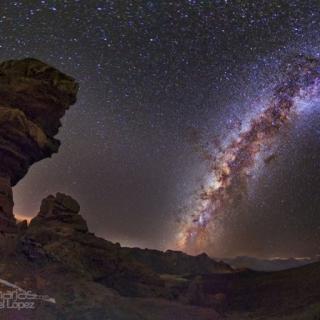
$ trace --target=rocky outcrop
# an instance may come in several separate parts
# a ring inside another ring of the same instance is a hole
[[[135,248],[122,248],[118,245],[97,237],[88,231],[86,223],[79,213],[79,204],[70,197],[63,194],[57,194],[43,200],[39,214],[32,220],[29,226],[23,224],[20,229],[15,254],[5,256],[1,255],[0,278],[32,291],[39,295],[47,295],[55,299],[56,303],[36,302],[36,309],[28,310],[5,310],[0,314],[7,319],[78,319],[88,320],[93,319],[131,320],[154,319],[214,320],[226,318],[220,315],[234,313],[232,319],[245,319],[248,312],[255,312],[251,319],[270,318],[263,315],[273,315],[275,304],[285,314],[296,310],[296,304],[288,304],[288,301],[296,302],[300,310],[319,301],[319,264],[312,265],[300,270],[296,269],[283,272],[265,273],[246,271],[230,272],[230,268],[224,265],[226,272],[222,272],[221,264],[206,256],[191,257],[179,252],[162,252],[154,250],[139,250]],[[179,259],[190,266],[180,268]],[[162,274],[163,270],[172,274]],[[0,284],[0,293],[4,290]],[[309,301],[306,306],[306,294]],[[174,262],[178,266],[170,266]]]
[[[50,195],[42,201],[39,214],[32,221],[21,237],[20,244],[20,250],[27,259],[39,265],[46,265],[53,262],[61,263],[65,268],[95,282],[114,289],[123,296],[144,297],[159,297],[171,299],[176,299],[187,292],[189,279],[176,280],[172,276],[169,281],[163,274],[175,274],[192,276],[199,273],[228,272],[233,270],[224,263],[217,262],[204,255],[193,257],[179,252],[169,251],[165,253],[155,250],[143,250],[135,248],[123,248],[119,245],[97,237],[88,231],[87,224],[79,213],[79,204],[69,196],[59,193],[55,196]]]
[[[60,120],[67,110],[76,100],[78,85],[73,79],[39,60],[28,58],[29,59],[7,61],[0,64],[0,189],[9,195],[1,195],[0,204],[2,208],[0,215],[0,231],[9,232],[15,229],[15,221],[12,215],[12,199],[8,188],[14,185],[25,175],[32,164],[50,156],[58,151],[60,143],[55,137],[61,124]]]
[[[45,199],[42,202],[39,214],[33,219],[21,239],[20,249],[27,258],[35,263],[44,265],[52,261],[57,261],[65,266],[66,268],[102,284],[115,289],[125,296],[154,296],[165,295],[164,284],[157,273],[134,259],[126,257],[122,252],[122,248],[118,245],[97,237],[92,233],[88,232],[87,224],[79,213],[79,204],[69,196],[59,193],[55,196],[49,196]]]
[[[71,232],[77,231],[84,232],[88,232],[88,228],[86,222],[79,213],[80,209],[78,202],[71,197],[61,193],[57,193],[55,197],[51,195],[42,201],[39,214],[31,221],[30,226],[31,231],[37,224],[40,228],[43,226],[51,228],[58,227],[65,230]]]
[[[60,120],[70,106],[76,101],[76,97],[78,86],[74,79],[62,73],[56,69],[38,60],[29,58],[18,61],[14,60],[4,62],[0,64],[0,153],[1,159],[0,170],[1,176],[9,177],[13,186],[26,174],[28,169],[33,163],[50,156],[58,150],[60,142],[54,138],[61,124]]]

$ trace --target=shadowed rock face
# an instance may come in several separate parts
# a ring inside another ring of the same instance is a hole
[[[0,214],[1,228],[0,230],[4,230],[8,233],[11,233],[16,231],[16,226],[15,219],[13,215],[13,196],[9,178],[0,177]]]
[[[8,232],[15,228],[15,222],[12,212],[13,207],[11,186],[15,185],[25,175],[32,164],[50,156],[58,151],[60,143],[55,137],[61,124],[60,120],[69,106],[75,103],[78,86],[74,79],[38,60],[29,58],[28,59],[7,61],[0,64],[0,182],[0,231]]]
[[[50,261],[59,261],[69,270],[90,277],[92,281],[114,289],[124,296],[147,297],[159,297],[174,298],[184,294],[188,288],[188,282],[186,278],[177,283],[174,279],[178,275],[204,273],[232,272],[231,268],[225,264],[217,262],[205,255],[194,257],[178,252],[169,251],[165,253],[155,250],[143,250],[136,248],[123,248],[119,245],[97,237],[89,232],[86,222],[79,213],[80,207],[76,200],[62,193],[58,193],[54,196],[50,195],[42,201],[40,211],[36,217],[31,220],[30,224],[22,234],[20,248],[27,259],[38,264],[46,265]],[[167,288],[167,278],[171,285],[178,285],[174,290]],[[162,274],[167,274],[163,279]]]
[[[76,101],[76,97],[78,86],[74,79],[64,74],[52,67],[38,60],[28,58],[19,61],[13,60],[0,63],[0,175],[11,179],[11,185],[15,185],[27,172],[30,166],[34,163],[48,157],[57,152],[60,144],[58,140],[54,138],[61,124],[60,120],[63,116],[68,108]]]

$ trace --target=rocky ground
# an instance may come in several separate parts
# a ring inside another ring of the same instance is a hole
[[[19,235],[11,239],[12,245],[1,248],[0,278],[39,295],[47,295],[55,299],[56,303],[36,301],[34,310],[4,310],[6,319],[59,319],[189,319],[220,319],[219,315],[212,307],[220,301],[218,295],[213,295],[204,306],[197,306],[197,297],[199,288],[196,281],[185,278],[197,272],[232,272],[231,268],[223,263],[216,262],[205,255],[191,257],[179,252],[170,251],[165,253],[153,250],[129,249],[97,237],[88,231],[87,224],[79,213],[79,204],[70,197],[59,193],[43,200],[39,214],[31,222],[29,226],[24,222],[19,223]],[[158,273],[157,270],[165,271],[169,274]],[[2,290],[6,290],[4,285]]]
[[[45,295],[56,301],[26,300],[35,302],[33,309],[4,309],[0,315],[0,319],[103,319],[118,320],[167,319],[171,320],[222,319],[319,319],[320,283],[320,264],[316,263],[305,267],[279,272],[256,272],[248,270],[241,271],[233,270],[223,262],[217,262],[204,254],[193,257],[180,252],[170,251],[164,252],[134,248],[123,248],[119,245],[97,237],[88,230],[86,222],[79,213],[79,204],[69,196],[59,193],[43,200],[39,214],[27,225],[25,221],[18,224],[19,235],[6,241],[8,245],[1,248],[0,278],[38,295]],[[0,291],[5,292],[13,289],[1,284]]]

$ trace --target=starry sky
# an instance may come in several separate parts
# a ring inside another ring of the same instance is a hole
[[[41,200],[50,193],[65,192],[76,198],[81,206],[81,214],[86,218],[90,229],[98,235],[125,245],[163,249],[175,248],[177,232],[186,216],[191,215],[198,195],[212,161],[203,150],[215,148],[222,137],[228,136],[255,106],[261,104],[274,84],[279,80],[281,65],[292,55],[303,54],[319,58],[320,3],[316,0],[302,1],[178,0],[174,1],[138,0],[99,1],[71,0],[11,1],[3,0],[0,4],[0,56],[2,60],[31,56],[42,60],[75,77],[81,83],[77,103],[68,111],[59,134],[62,145],[58,154],[33,166],[26,177],[14,188],[15,212],[20,215],[31,217],[38,212]],[[245,198],[234,213],[222,215],[218,236],[213,234],[203,250],[213,256],[253,255],[263,257],[313,256],[319,254],[320,236],[320,206],[317,199],[320,182],[320,112],[315,104],[278,134],[274,147],[274,155],[251,181]]]

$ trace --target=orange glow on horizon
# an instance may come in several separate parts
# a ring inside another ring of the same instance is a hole
[[[14,215],[17,221],[20,221],[27,220],[28,223],[30,223],[30,222],[33,217],[29,216],[26,216],[22,214],[14,213]]]

